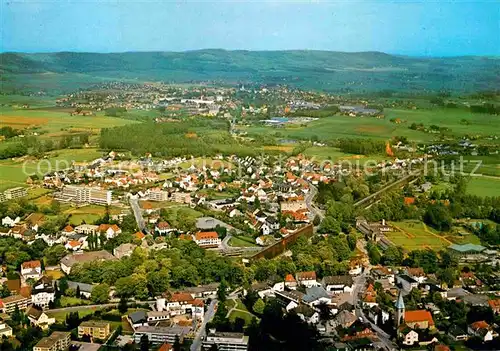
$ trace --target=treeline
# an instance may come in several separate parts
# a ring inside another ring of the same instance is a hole
[[[170,157],[191,155],[196,156],[207,156],[222,153],[226,150],[233,153],[240,145],[228,134],[229,126],[227,121],[202,118],[192,118],[176,123],[155,123],[151,122],[101,130],[100,147],[106,150],[129,150],[135,155],[143,155],[148,152],[158,157]]]
[[[294,117],[305,117],[318,118],[329,117],[333,115],[334,115],[340,111],[339,107],[335,105],[331,105],[321,109],[316,110],[312,109],[306,110],[300,110],[288,113],[287,116]]]
[[[34,136],[28,136],[17,141],[10,141],[3,143],[0,149],[0,159],[6,159],[28,155],[36,157],[41,157],[47,152],[60,149],[73,148],[82,148],[85,144],[89,142],[89,133],[80,133],[78,134],[67,135],[57,139],[46,139],[42,140]]]
[[[22,134],[23,133],[19,130],[11,128],[13,127],[7,126],[5,126],[0,128],[0,136],[2,136],[6,139],[8,139]]]
[[[367,155],[376,154],[384,152],[385,148],[385,144],[383,141],[368,139],[360,139],[347,138],[339,140],[339,147],[342,152],[354,154]]]
[[[116,294],[121,297],[143,299],[161,294],[171,288],[176,289],[224,280],[231,285],[238,285],[242,283],[244,276],[244,272],[242,267],[233,263],[230,259],[202,249],[192,242],[171,239],[170,248],[157,251],[149,254],[141,248],[136,248],[130,257],[125,257],[120,260],[88,263],[74,267],[69,278],[71,280],[89,283],[97,283],[115,286]]]

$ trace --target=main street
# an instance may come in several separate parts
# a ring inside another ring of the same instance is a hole
[[[144,219],[142,215],[137,196],[131,196],[129,200],[130,205],[134,214],[137,224],[139,230],[147,234],[147,230]]]
[[[389,335],[375,324],[370,321],[366,316],[361,308],[360,297],[364,290],[366,282],[366,279],[369,274],[371,267],[366,267],[363,273],[354,279],[355,286],[353,292],[353,298],[355,309],[355,313],[357,317],[362,319],[363,322],[369,323],[371,327],[376,333],[379,340],[381,346],[387,350],[396,350],[398,349],[397,345],[390,340],[390,335]]]
[[[210,304],[204,316],[203,322],[202,323],[197,332],[190,349],[192,351],[197,351],[201,349],[201,345],[203,337],[205,337],[206,333],[205,331],[206,327],[206,324],[210,321],[211,321],[215,313],[215,308],[217,303],[217,299],[213,299]]]

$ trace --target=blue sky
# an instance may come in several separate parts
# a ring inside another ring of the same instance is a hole
[[[110,52],[137,51],[181,51],[208,48],[263,50],[309,49],[343,51],[374,51],[419,56],[490,55],[500,55],[500,1],[419,0],[325,1],[255,1],[251,2],[233,1],[191,1],[175,2],[167,0],[114,1],[100,0],[71,1],[63,0],[12,0],[1,0],[1,51],[44,52],[63,51]]]

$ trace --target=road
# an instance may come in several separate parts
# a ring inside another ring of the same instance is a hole
[[[206,325],[213,317],[215,313],[215,307],[217,303],[217,299],[213,299],[210,304],[204,316],[204,319],[194,339],[190,349],[192,351],[197,351],[201,349],[202,339],[206,334],[205,329],[206,329]]]
[[[141,210],[139,206],[138,199],[137,197],[130,197],[130,198],[129,202],[135,217],[139,230],[147,234],[148,232],[147,228],[146,227],[144,219],[142,216]]]
[[[323,220],[325,216],[324,211],[317,208],[313,201],[318,191],[316,187],[310,183],[309,184],[309,192],[305,195],[305,199],[306,205],[310,213],[312,218],[313,218],[317,215],[319,216],[321,220]]]
[[[375,331],[379,340],[380,345],[387,350],[398,350],[397,345],[390,340],[390,336],[367,318],[364,313],[360,306],[360,297],[364,290],[365,289],[366,279],[369,273],[371,267],[367,267],[362,274],[354,279],[355,285],[353,292],[353,296],[356,316],[359,318],[361,317],[363,321],[369,323],[374,331]]]

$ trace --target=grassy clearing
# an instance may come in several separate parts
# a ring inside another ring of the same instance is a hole
[[[50,310],[46,313],[50,316],[48,317],[53,317],[55,318],[57,322],[64,322],[67,314],[69,313],[69,311],[65,311],[51,312]],[[96,311],[100,309],[101,308],[95,307],[83,307],[76,310],[79,314],[79,317],[83,317],[92,314]],[[70,311],[75,313],[75,310]]]
[[[500,178],[488,177],[484,176],[482,177],[474,177],[469,180],[467,186],[467,193],[475,195],[485,197],[489,196],[491,197],[496,196],[500,196]]]
[[[249,312],[246,312],[238,310],[234,310],[230,313],[229,318],[229,319],[232,323],[237,318],[243,318],[241,319],[245,320],[245,325],[249,325],[253,319],[254,318],[256,318],[256,316],[255,316]]]
[[[229,240],[229,244],[230,246],[239,247],[257,247],[258,245],[254,242],[253,238],[251,238],[243,236],[234,236]]]
[[[70,216],[69,221],[71,225],[79,225],[84,222],[88,224],[94,222],[100,218],[106,213],[106,209],[104,206],[94,205],[86,205],[88,206],[76,207],[70,207],[65,210],[64,213]],[[121,209],[116,207],[110,207],[109,210],[111,215],[121,213]]]
[[[46,276],[50,277],[54,280],[57,280],[63,277],[64,275],[64,273],[62,271],[58,270],[46,270],[45,273]]]
[[[327,161],[338,162],[343,161],[356,162],[360,162],[361,164],[366,161],[371,160],[379,161],[389,158],[384,155],[374,155],[368,156],[351,154],[342,152],[339,148],[331,147],[325,147],[313,146],[308,148],[304,151],[304,155],[310,157],[314,157],[318,161]]]
[[[74,297],[65,296],[61,296],[60,300],[62,308],[63,307],[71,306],[90,305],[91,303],[91,301]]]

